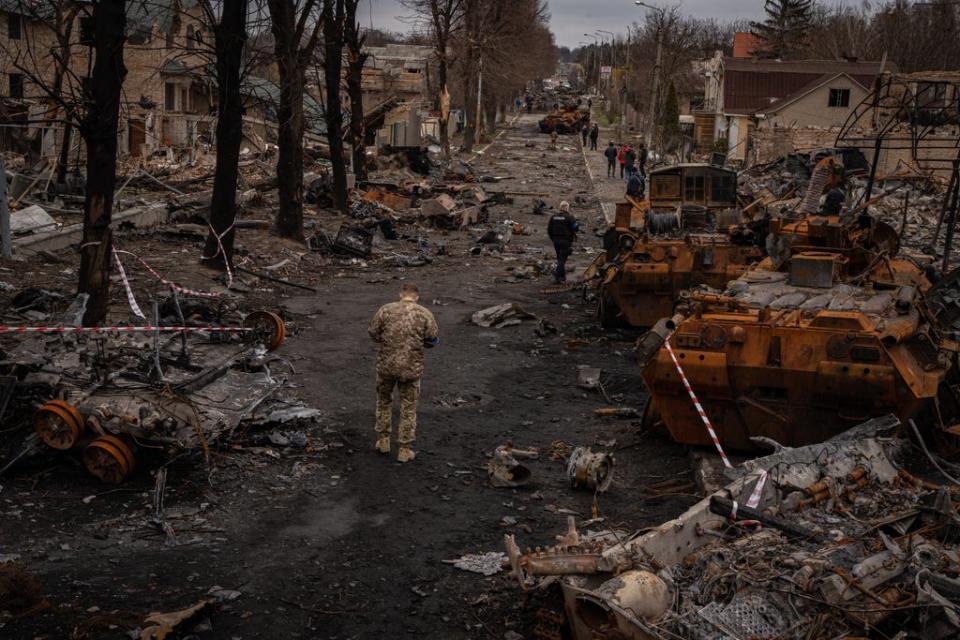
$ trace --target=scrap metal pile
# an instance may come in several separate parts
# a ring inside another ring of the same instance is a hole
[[[945,476],[929,465],[946,465],[924,455],[905,440],[881,435],[900,426],[893,416],[871,421],[827,442],[794,449],[786,448],[730,471],[737,478],[678,517],[640,535],[614,530],[577,531],[572,522],[555,546],[521,552],[513,536],[504,537],[513,574],[525,590],[559,585],[564,606],[540,611],[534,637],[548,640],[567,636],[565,626],[576,640],[678,638],[695,639],[897,637],[954,638],[960,631],[960,557],[956,487],[940,484]]]
[[[51,317],[44,326],[5,328],[0,348],[0,419],[4,423],[1,472],[51,454],[76,455],[89,472],[104,482],[121,483],[134,471],[137,457],[161,451],[169,457],[190,449],[208,455],[209,447],[245,422],[262,426],[315,417],[318,412],[281,396],[286,380],[273,369],[283,370],[283,361],[270,353],[285,340],[285,323],[270,311],[244,314],[215,305],[204,306],[208,316],[205,320],[195,311],[185,318],[177,296],[158,306],[155,324],[124,324],[112,327],[80,327],[87,296],[83,294],[65,311]]]

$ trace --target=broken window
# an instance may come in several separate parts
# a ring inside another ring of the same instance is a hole
[[[165,109],[171,111],[176,110],[176,102],[177,88],[175,84],[169,82],[165,84]]]
[[[846,88],[841,89],[837,88],[830,88],[828,107],[839,107],[844,108],[849,107],[850,93],[850,89]]]
[[[9,97],[16,99],[23,99],[24,95],[23,78],[23,74],[9,74]]]
[[[685,177],[684,186],[684,201],[701,202],[705,200],[705,180],[703,175],[689,175]]]
[[[193,25],[188,25],[186,31],[186,46],[188,50],[194,50],[194,29]]]
[[[93,46],[95,43],[95,22],[92,16],[84,16],[80,18],[79,25],[79,44],[86,46]]]
[[[22,20],[20,15],[11,13],[7,15],[8,37],[12,40],[20,40],[22,37]]]
[[[736,177],[728,175],[722,175],[718,176],[713,176],[711,180],[711,201],[716,202],[723,202],[735,204],[736,200]]]
[[[925,108],[938,108],[944,106],[946,95],[947,83],[943,82],[919,82],[917,85],[917,106],[922,109]]]

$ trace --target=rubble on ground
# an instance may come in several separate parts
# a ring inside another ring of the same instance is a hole
[[[581,532],[572,524],[552,547],[522,552],[511,534],[505,537],[513,575],[524,591],[559,584],[561,602],[546,628],[559,632],[568,625],[574,639],[668,637],[713,638],[776,637],[785,638],[838,637],[866,629],[889,636],[905,631],[931,638],[954,638],[960,628],[959,596],[960,550],[955,543],[958,520],[953,481],[909,441],[885,436],[900,424],[893,416],[870,421],[827,442],[794,449],[786,448],[731,470],[736,479],[677,518],[638,536],[628,530],[592,529]]]

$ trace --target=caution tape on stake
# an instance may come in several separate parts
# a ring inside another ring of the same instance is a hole
[[[726,455],[711,423],[706,413],[698,399],[681,366],[669,342],[671,336],[668,336],[664,344],[677,370],[681,380],[693,404],[705,426],[726,468],[732,468],[732,465]]]
[[[255,331],[253,327],[242,327],[208,326],[204,327],[190,326],[158,326],[146,325],[144,326],[119,326],[97,327],[47,326],[34,327],[24,326],[0,326],[0,334],[7,333],[90,333],[99,334],[131,332],[180,332],[199,333],[204,332],[235,333]]]
[[[732,468],[732,465],[727,457],[708,417],[699,401],[676,356],[669,341],[672,335],[664,341],[664,345],[674,364],[681,380],[692,402],[704,424],[726,468]],[[756,509],[759,505],[767,476],[766,470],[761,470],[753,490],[747,501],[747,507]],[[729,519],[745,526],[760,526],[761,522],[754,520],[748,520],[736,521],[738,506],[737,500],[732,500],[732,508]]]

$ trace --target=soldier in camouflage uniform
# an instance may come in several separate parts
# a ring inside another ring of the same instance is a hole
[[[376,430],[378,436],[376,448],[380,453],[389,454],[392,425],[392,399],[394,387],[398,388],[400,400],[400,419],[398,427],[398,461],[407,462],[414,459],[415,454],[411,446],[415,438],[416,422],[416,411],[424,365],[423,349],[432,347],[439,343],[438,326],[431,312],[418,304],[419,292],[415,285],[406,283],[401,286],[399,301],[387,304],[381,307],[370,322],[367,333],[378,344]]]

